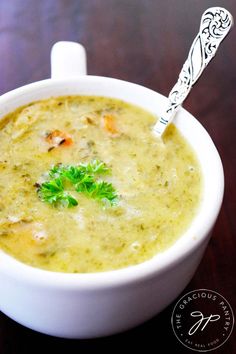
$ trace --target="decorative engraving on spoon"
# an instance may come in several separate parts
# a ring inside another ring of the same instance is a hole
[[[202,16],[200,26],[199,32],[195,38],[190,49],[188,56],[179,75],[178,81],[172,89],[168,97],[168,103],[167,108],[164,114],[156,124],[154,127],[154,131],[159,137],[163,134],[167,126],[171,121],[179,108],[188,95],[192,87],[201,75],[204,69],[215,55],[219,45],[228,33],[233,24],[233,17],[226,9],[218,7],[213,7],[206,10]]]

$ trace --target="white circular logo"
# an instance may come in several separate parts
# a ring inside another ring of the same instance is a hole
[[[183,345],[192,350],[203,352],[211,351],[220,347],[227,341],[231,334],[234,326],[234,317],[232,309],[227,300],[220,294],[214,291],[206,289],[197,289],[186,294],[176,303],[172,315],[171,321],[174,332],[177,338]]]

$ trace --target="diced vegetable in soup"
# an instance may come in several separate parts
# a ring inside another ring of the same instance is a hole
[[[32,266],[59,272],[83,273],[113,270],[137,264],[146,261],[172,245],[188,228],[197,212],[201,197],[202,179],[199,164],[193,151],[174,125],[170,125],[162,141],[153,135],[152,129],[157,118],[147,111],[119,100],[102,97],[78,96],[68,96],[39,101],[20,108],[2,119],[0,131],[1,148],[0,163],[0,248],[19,260]]]

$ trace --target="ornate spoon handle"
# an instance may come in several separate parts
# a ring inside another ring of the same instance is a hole
[[[233,24],[233,17],[226,9],[218,7],[213,7],[206,10],[203,14],[201,20],[199,32],[195,38],[190,49],[188,56],[179,75],[178,81],[172,89],[168,97],[169,102],[168,103],[167,108],[164,114],[156,124],[154,127],[154,131],[159,137],[163,134],[167,126],[171,121],[179,108],[188,95],[192,87],[201,75],[204,69],[215,55],[219,45],[228,33]]]

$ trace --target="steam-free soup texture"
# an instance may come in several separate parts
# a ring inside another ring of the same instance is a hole
[[[0,138],[1,143],[0,166],[0,248],[17,259],[35,267],[61,272],[81,273],[114,270],[143,262],[169,247],[184,233],[191,223],[200,203],[201,195],[201,173],[198,161],[190,146],[174,125],[170,125],[162,141],[153,135],[152,130],[157,118],[141,108],[116,99],[87,96],[68,96],[39,101],[20,108],[7,116],[1,121]],[[71,206],[46,203],[39,197],[38,189],[48,178],[48,171],[54,166],[88,164],[96,160],[104,162],[111,172],[98,178],[112,185],[116,192],[117,197],[114,203],[89,197],[86,193],[80,193],[67,186],[72,196],[76,198],[78,205]]]

